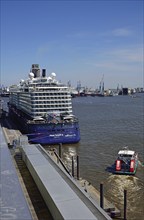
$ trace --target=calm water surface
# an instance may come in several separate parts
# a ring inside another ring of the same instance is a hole
[[[127,220],[144,220],[144,167],[141,166],[144,161],[144,98],[144,94],[138,94],[136,99],[129,96],[101,97],[79,97],[72,99],[73,103],[74,113],[78,116],[80,125],[81,135],[81,142],[75,145],[63,145],[63,158],[71,170],[71,157],[78,154],[80,157],[80,176],[90,182],[98,189],[101,182],[104,182],[104,190],[105,196],[121,210],[123,210],[123,195],[124,189],[127,189]],[[139,166],[135,176],[121,175],[113,175],[105,169],[109,167],[115,162],[119,148],[126,146],[137,151],[139,155]]]

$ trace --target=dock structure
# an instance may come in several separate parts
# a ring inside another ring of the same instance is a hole
[[[58,166],[48,153],[39,145],[31,145],[27,143],[22,145],[20,149],[22,153],[23,160],[24,160],[40,191],[46,203],[49,208],[54,219],[66,219],[64,220],[70,219],[81,220],[81,219],[85,220],[89,219],[90,220],[109,220],[111,219],[104,210],[100,208],[98,204],[93,203],[85,192],[67,172],[60,166]]]
[[[0,219],[3,220],[18,220],[22,219],[27,220],[32,220],[33,218],[23,192],[17,175],[16,169],[12,160],[12,157],[8,148],[1,126],[0,127],[0,168],[0,197],[1,195],[0,202]]]

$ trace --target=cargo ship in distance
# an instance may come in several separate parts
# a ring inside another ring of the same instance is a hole
[[[56,80],[56,74],[52,73],[48,78],[46,75],[46,68],[41,71],[38,64],[33,64],[29,74],[27,80],[21,80],[18,85],[14,85],[10,87],[10,93],[8,105],[9,109],[9,116],[16,121],[20,128],[28,137],[29,142],[33,143],[37,143],[45,145],[48,144],[58,144],[60,143],[65,144],[72,143],[76,143],[80,141],[80,135],[79,122],[77,117],[73,113],[72,104],[72,100],[69,88],[65,85]]]

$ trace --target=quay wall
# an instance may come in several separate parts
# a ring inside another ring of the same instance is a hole
[[[104,210],[100,208],[98,204],[94,204],[84,191],[76,184],[76,181],[57,165],[40,145],[31,145],[27,143],[20,147],[22,154],[23,159],[25,162],[45,201],[54,219],[64,220],[69,219],[81,220],[81,219],[85,220],[89,219],[90,220],[99,220],[97,219],[105,220],[109,220],[111,219]]]

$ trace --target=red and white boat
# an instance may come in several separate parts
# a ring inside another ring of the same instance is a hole
[[[115,162],[115,169],[114,173],[121,174],[129,174],[134,175],[136,172],[138,165],[138,155],[135,151],[127,149],[129,148],[127,147],[124,148],[118,152],[118,156],[116,161]]]

